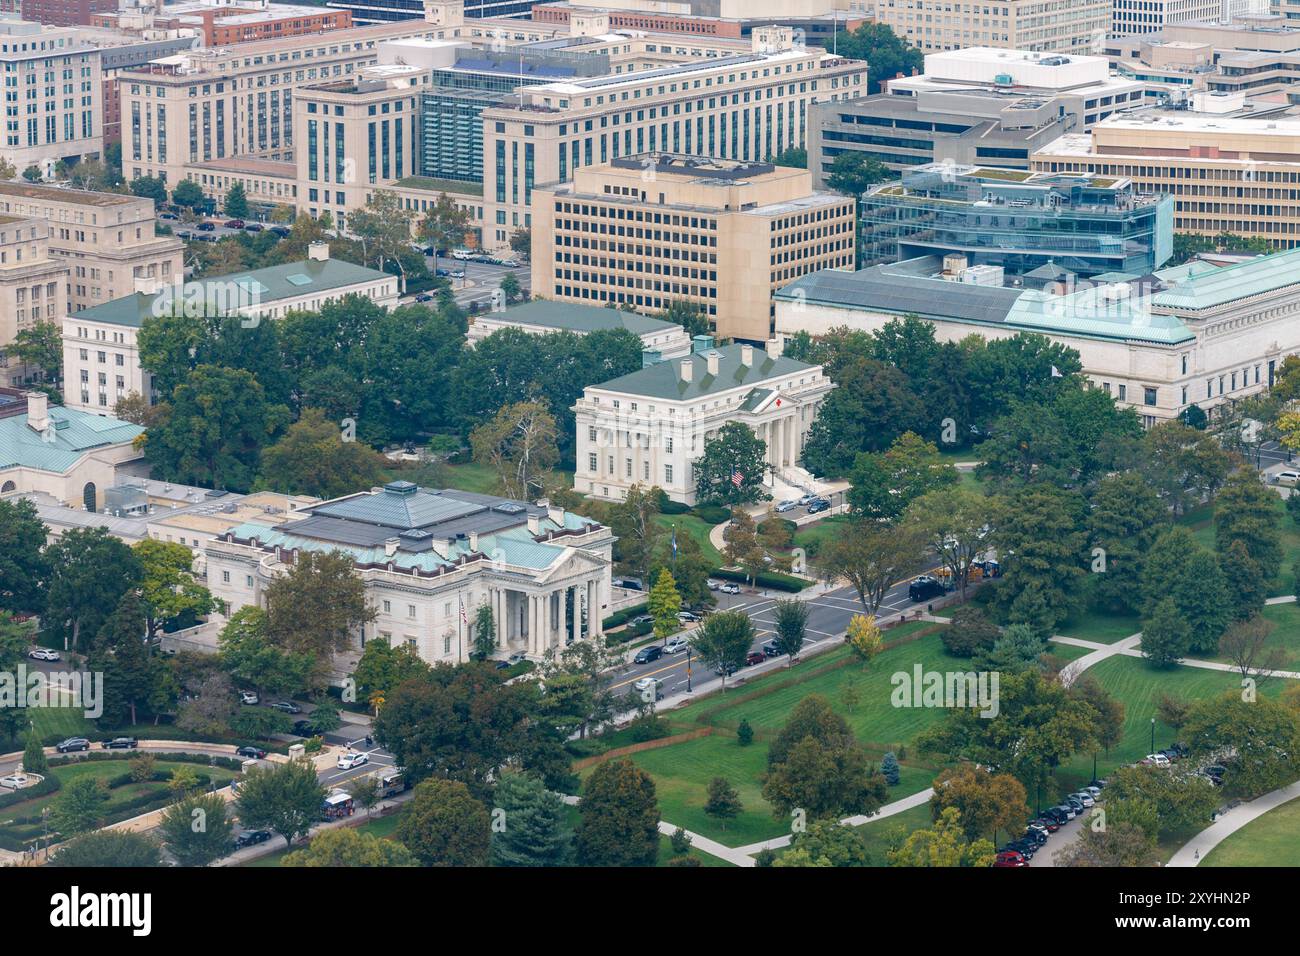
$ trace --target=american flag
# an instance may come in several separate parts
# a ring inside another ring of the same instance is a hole
[[[463,597],[458,597],[460,611],[460,615],[464,624],[468,624],[466,612],[463,600]]]
[[[731,477],[731,483],[737,488],[741,487],[744,480],[744,475],[737,470],[733,470]]]

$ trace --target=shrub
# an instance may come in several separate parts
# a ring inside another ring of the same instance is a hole
[[[742,746],[748,746],[753,742],[754,732],[752,727],[746,718],[742,718],[737,728],[737,735],[738,743]]]
[[[1000,629],[980,608],[965,604],[952,614],[951,624],[941,632],[940,638],[947,652],[959,657],[970,657],[979,651],[991,648],[1001,635]]]
[[[634,742],[641,743],[666,737],[670,733],[667,722],[662,720],[653,714],[648,714],[637,717],[630,723],[630,735]]]
[[[891,751],[884,754],[881,764],[880,770],[886,781],[889,786],[897,786],[900,779],[900,769],[897,756]]]
[[[717,525],[729,520],[731,514],[730,509],[719,505],[700,505],[690,510],[694,515],[710,525]]]
[[[798,592],[811,585],[812,581],[792,575],[765,571],[757,574],[754,580],[756,586],[763,588],[788,592]],[[716,569],[710,573],[713,578],[733,581],[738,583],[749,584],[749,575],[743,571],[727,569]]]
[[[683,827],[679,827],[670,835],[670,843],[674,854],[681,856],[686,855],[689,851],[691,844],[691,839]]]
[[[664,865],[674,867],[700,867],[702,865],[698,859],[694,857],[681,855],[670,858]]]

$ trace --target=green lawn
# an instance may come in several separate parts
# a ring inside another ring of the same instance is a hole
[[[1267,639],[1266,648],[1271,649],[1276,648],[1281,650],[1281,670],[1300,671],[1300,606],[1289,604],[1265,606],[1260,615],[1275,626]],[[1214,660],[1231,663],[1228,657],[1220,653]]]
[[[900,842],[913,831],[930,827],[932,821],[929,802],[883,819],[870,822],[858,827],[857,831],[867,849],[870,859],[870,865],[881,867],[888,866],[887,851],[896,839]]]
[[[485,494],[497,494],[497,476],[489,466],[476,462],[469,462],[462,464],[443,463],[440,467],[445,469],[446,479],[449,486],[461,490]],[[553,479],[564,483],[565,487],[573,487],[573,472],[556,470],[552,474]],[[411,469],[397,466],[388,469],[390,480],[404,479],[408,476]]]
[[[1107,644],[1111,644],[1137,633],[1141,628],[1138,616],[1133,614],[1090,609],[1079,613],[1056,628],[1056,634]]]
[[[1295,593],[1296,572],[1300,565],[1300,528],[1286,513],[1284,500],[1278,495],[1275,502],[1275,523],[1280,532],[1283,558],[1278,576],[1270,585],[1266,596],[1273,597]],[[1179,519],[1178,523],[1188,527],[1197,541],[1206,547],[1215,550],[1215,541],[1213,521],[1213,506],[1207,505],[1194,509]]]
[[[794,543],[796,547],[801,547],[810,552],[815,554],[831,540],[843,533],[852,520],[848,517],[841,515],[832,516],[798,527],[794,535]]]
[[[1066,662],[1072,661],[1092,653],[1092,649],[1075,645],[1064,644],[1057,642],[1051,642],[1049,646],[1049,652],[1053,657]]]
[[[62,707],[58,708],[32,708],[29,712],[38,737],[43,740],[56,735],[62,737],[83,736],[94,732],[98,729],[93,723],[85,718],[83,709],[79,707]]]
[[[1200,867],[1300,867],[1300,800],[1293,800],[1270,811],[1229,836],[1201,861]]]
[[[709,535],[714,526],[694,515],[684,514],[664,515],[656,515],[655,520],[667,530],[675,526],[679,535],[687,535],[697,543],[712,566],[720,566],[723,562],[722,556],[709,539]]]

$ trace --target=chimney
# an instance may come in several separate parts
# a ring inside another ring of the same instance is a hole
[[[48,413],[48,394],[38,391],[26,392],[27,406],[27,420],[28,426],[37,432],[42,434],[50,427],[50,421]]]
[[[564,518],[565,512],[563,508],[549,504],[547,510],[549,520],[563,528],[564,526]]]
[[[397,552],[399,544],[399,538],[395,537],[392,537],[385,540],[384,544],[385,556],[388,558],[392,558]]]
[[[715,351],[709,351],[706,356],[707,371],[710,376],[716,377],[719,373],[719,354]]]
[[[308,259],[311,261],[328,261],[330,258],[329,243],[320,241],[313,241],[308,248]]]
[[[470,531],[468,535],[469,547],[472,552],[477,552],[479,549],[479,536],[477,531]]]
[[[749,367],[753,365],[753,353],[754,351],[752,345],[744,344],[741,348],[741,362],[744,366]]]
[[[540,523],[540,516],[530,513],[527,517],[527,530],[530,535],[537,536],[541,534]]]
[[[783,353],[784,341],[782,337],[778,336],[766,342],[765,351],[770,358],[779,358]]]
[[[685,358],[680,362],[681,378],[682,382],[691,382],[693,367],[691,358]]]

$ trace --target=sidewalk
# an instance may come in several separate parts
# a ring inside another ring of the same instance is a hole
[[[1278,789],[1247,803],[1240,804],[1218,817],[1212,825],[1199,833],[1173,855],[1166,865],[1172,867],[1196,867],[1210,851],[1231,834],[1271,810],[1300,796],[1300,780],[1286,787]]]

